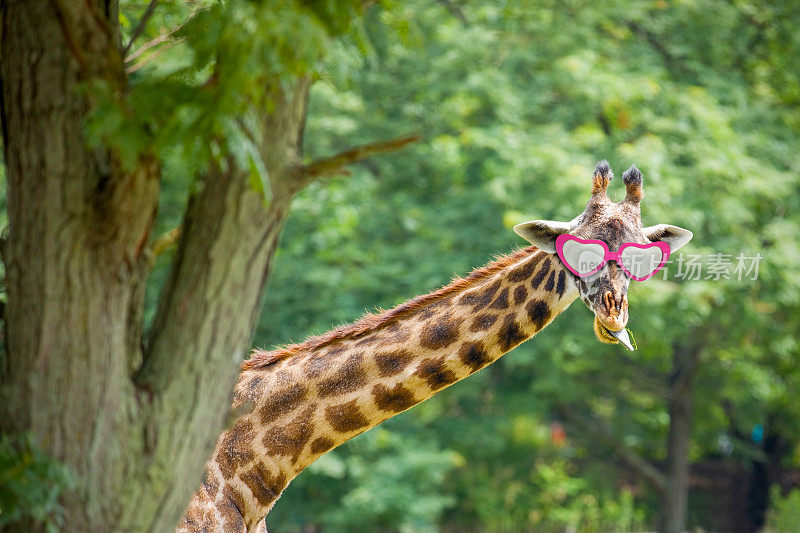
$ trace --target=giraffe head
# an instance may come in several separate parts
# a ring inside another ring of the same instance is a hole
[[[569,222],[538,220],[527,222],[514,227],[515,232],[545,252],[556,253],[556,240],[560,235],[568,233],[582,239],[594,239],[603,241],[611,252],[616,252],[623,243],[647,244],[659,241],[667,243],[672,253],[686,244],[692,237],[692,233],[685,229],[665,224],[643,227],[641,221],[640,201],[643,197],[642,173],[633,165],[621,176],[626,188],[626,196],[622,201],[614,203],[607,195],[607,188],[614,176],[606,161],[600,161],[593,174],[590,198],[584,211]],[[620,343],[633,350],[625,328],[629,317],[627,295],[630,279],[615,260],[609,260],[600,270],[586,277],[580,277],[570,272],[569,280],[576,285],[581,298],[595,315],[594,331],[599,341],[607,343]]]

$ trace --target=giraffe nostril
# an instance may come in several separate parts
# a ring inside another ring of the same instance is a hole
[[[615,308],[615,303],[612,291],[606,291],[604,294],[604,303],[606,307],[606,308],[609,312]]]

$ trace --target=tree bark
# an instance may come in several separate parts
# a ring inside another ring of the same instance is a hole
[[[679,533],[685,531],[687,518],[689,473],[690,469],[689,456],[689,447],[691,435],[693,400],[693,380],[699,364],[700,346],[681,346],[673,347],[673,361],[668,398],[668,409],[670,420],[667,445],[666,482],[660,504],[660,533]]]
[[[76,95],[80,81],[99,79],[119,89],[124,78],[118,47],[119,35],[107,21],[117,18],[116,5],[95,1],[83,5],[37,0],[8,0],[2,5],[1,112],[8,185],[9,234],[4,251],[8,291],[5,357],[0,383],[0,425],[3,433],[33,432],[43,450],[69,466],[79,486],[61,500],[68,514],[67,529],[91,531],[98,518],[114,518],[118,503],[108,495],[120,494],[128,476],[126,469],[136,437],[134,388],[126,361],[137,348],[129,343],[130,307],[136,287],[144,282],[137,265],[155,217],[158,187],[158,167],[144,154],[134,169],[124,170],[111,152],[87,149],[81,133],[89,103]]]
[[[146,248],[156,213],[159,171],[155,159],[143,153],[134,169],[123,169],[111,149],[88,149],[82,131],[91,103],[78,88],[82,82],[102,80],[124,97],[125,80],[120,51],[117,7],[115,1],[9,0],[2,4],[1,94],[0,107],[8,183],[9,231],[3,258],[7,272],[6,342],[0,377],[0,428],[4,434],[31,432],[43,450],[68,466],[78,487],[61,497],[65,531],[169,530],[174,527],[200,477],[204,461],[222,427],[232,385],[256,319],[271,259],[293,192],[293,171],[298,165],[308,81],[300,79],[289,93],[276,92],[274,111],[264,114],[263,154],[274,183],[271,203],[249,186],[249,176],[229,164],[225,172],[212,168],[203,180],[202,190],[190,200],[178,249],[146,350],[142,338],[142,296],[147,273]],[[41,526],[18,523],[10,529],[29,531]]]

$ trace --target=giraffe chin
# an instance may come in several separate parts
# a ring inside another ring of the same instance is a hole
[[[621,344],[629,350],[634,351],[635,349],[632,344],[626,329],[624,328],[618,331],[611,331],[603,325],[596,316],[593,325],[593,329],[597,339],[601,342],[609,344]]]
[[[610,334],[608,329],[600,323],[599,319],[596,316],[593,323],[593,329],[596,337],[600,342],[608,344],[616,344],[620,342]]]

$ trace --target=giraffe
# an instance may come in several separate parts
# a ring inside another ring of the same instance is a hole
[[[593,331],[600,342],[623,344],[632,349],[624,328],[628,320],[627,292],[630,281],[614,261],[608,261],[596,275],[580,278],[568,270],[554,253],[556,238],[563,233],[603,240],[613,252],[624,242],[648,243],[655,240],[666,242],[674,252],[693,237],[688,230],[664,224],[642,228],[639,203],[643,196],[642,175],[634,165],[622,175],[627,196],[616,204],[606,194],[613,175],[607,162],[601,161],[593,172],[590,198],[583,212],[569,222],[537,220],[515,226],[515,232],[533,244],[484,266],[434,292],[410,300],[393,309],[369,315],[317,337],[271,351],[256,350],[243,365],[234,391],[233,408],[244,413],[221,435],[206,468],[206,478],[194,495],[177,531],[267,531],[263,520],[289,482],[324,453],[485,367],[545,327],[579,296],[594,313]]]

